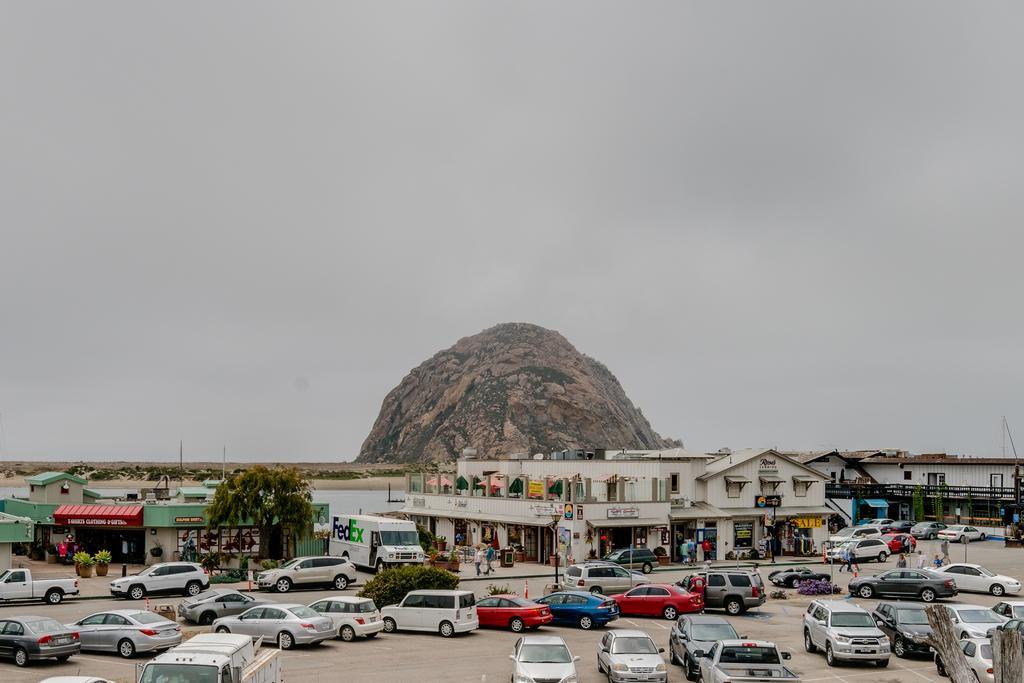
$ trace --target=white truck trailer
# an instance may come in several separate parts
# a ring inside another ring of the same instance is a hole
[[[137,665],[137,683],[161,683],[168,680],[177,683],[283,683],[279,649],[261,650],[262,636],[255,641],[248,635],[224,633],[203,633],[195,636],[189,640],[146,662]]]
[[[330,543],[330,554],[347,558],[358,566],[378,571],[387,567],[406,564],[423,564],[425,557],[419,542],[419,536],[414,522],[389,517],[360,515],[333,516]]]

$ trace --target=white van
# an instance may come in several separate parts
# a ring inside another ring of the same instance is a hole
[[[414,522],[381,516],[347,515],[333,517],[330,542],[330,555],[347,558],[356,565],[378,571],[390,565],[423,564],[425,557],[419,542],[419,535]]]
[[[445,637],[451,637],[456,634],[476,630],[479,626],[475,605],[475,598],[473,592],[456,590],[411,590],[399,605],[389,605],[380,610],[383,619],[385,632],[390,633],[401,630],[436,632]]]

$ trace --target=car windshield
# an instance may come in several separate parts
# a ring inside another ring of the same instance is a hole
[[[320,614],[308,607],[304,606],[289,608],[288,611],[292,614],[300,618],[308,618],[321,616]]]
[[[131,616],[134,620],[141,624],[151,624],[170,621],[157,613],[141,611]]]
[[[371,613],[376,611],[375,603],[372,600],[362,601],[363,602],[356,603],[357,611],[364,613]]]
[[[856,529],[853,527],[848,527],[843,529],[842,529],[835,533],[834,536],[843,537],[851,537]]]
[[[45,633],[58,632],[66,630],[62,624],[53,619],[45,618],[25,620],[23,623],[28,629],[35,633]]]
[[[526,663],[568,663],[572,661],[567,647],[563,645],[553,644],[526,644],[521,647],[519,657],[519,661]]]
[[[983,575],[985,576],[992,577],[996,575],[989,570],[983,567],[978,566],[980,567],[975,568]]]
[[[980,654],[981,658],[989,660],[993,659],[992,648],[991,643],[983,643],[980,648]]]
[[[1014,606],[1012,609],[1012,617],[1019,619],[1024,619],[1024,606]]]
[[[990,610],[975,610],[959,610],[958,615],[961,620],[966,623],[1000,623],[1004,620],[1000,616]]]
[[[380,533],[381,543],[386,546],[419,546],[419,538],[418,533],[414,530],[382,530]]]
[[[616,560],[623,555],[624,551],[613,551],[605,556],[603,559],[608,560]]]
[[[780,664],[777,650],[773,647],[752,646],[737,646],[723,647],[719,660],[720,664]]]
[[[611,652],[614,654],[657,654],[657,647],[649,637],[620,637],[614,639]]]
[[[138,576],[147,576],[152,572],[156,565],[152,565],[145,568],[136,574]]]
[[[832,614],[831,623],[832,627],[850,627],[859,628],[864,627],[868,628],[876,626],[869,614],[858,612],[836,612]]]
[[[294,558],[280,565],[280,568],[288,568],[296,564],[300,561],[300,558]]]
[[[928,625],[928,621],[927,616],[924,610],[910,609],[898,609],[898,620],[900,624],[909,625]]]
[[[188,664],[151,664],[147,665],[139,683],[174,683],[187,681],[191,683],[216,683],[219,679],[219,672],[217,666],[199,666]]]
[[[726,623],[719,624],[715,623],[699,623],[692,626],[692,639],[699,641],[713,641],[734,639],[738,638],[736,631],[730,624]]]

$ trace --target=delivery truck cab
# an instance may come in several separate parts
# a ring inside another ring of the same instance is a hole
[[[330,543],[330,554],[347,558],[358,566],[378,571],[387,567],[408,564],[422,564],[426,557],[419,543],[419,535],[414,522],[387,517],[360,515],[333,516]]]

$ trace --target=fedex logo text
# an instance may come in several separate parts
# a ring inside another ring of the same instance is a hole
[[[350,519],[347,524],[342,524],[340,518],[334,517],[332,525],[332,536],[338,540],[356,543],[362,543],[364,529],[358,527],[355,520]]]

